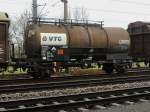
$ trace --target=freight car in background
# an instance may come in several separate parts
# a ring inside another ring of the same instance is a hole
[[[9,62],[9,50],[8,37],[9,33],[8,35],[9,31],[9,26],[10,20],[7,13],[3,12],[0,12],[0,71],[2,71],[2,69],[5,69],[5,71],[7,67]]]
[[[141,60],[147,62],[145,63],[149,63],[150,61],[150,23],[146,22],[138,21],[136,22],[130,23],[128,26],[128,31],[130,35],[130,38],[131,42],[129,55],[133,57],[134,60]]]
[[[71,22],[74,20],[67,20],[69,21],[65,22],[62,20],[56,20],[50,21],[40,20],[35,24],[31,21],[29,22],[25,38],[25,45],[27,60],[28,64],[30,65],[28,71],[33,77],[45,77],[50,75],[51,74],[51,70],[54,66],[52,62],[56,62],[59,63],[59,66],[62,67],[78,66],[82,67],[88,64],[89,65],[94,62],[98,63],[99,65],[103,65],[103,70],[104,70],[109,73],[110,73],[115,69],[119,72],[123,72],[126,66],[126,65],[130,63],[131,59],[128,55],[129,48],[130,44],[130,38],[128,32],[122,28],[116,27],[104,27],[102,26],[102,22],[98,23],[91,23],[86,21],[86,23],[82,22]]]

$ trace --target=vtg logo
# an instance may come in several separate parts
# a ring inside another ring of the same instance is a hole
[[[45,41],[49,40],[50,41],[62,41],[62,40],[61,36],[50,36],[46,37],[48,36],[43,36],[42,40]]]
[[[67,39],[66,34],[62,33],[41,33],[41,45],[56,45],[54,46],[61,45],[66,45],[67,43]]]

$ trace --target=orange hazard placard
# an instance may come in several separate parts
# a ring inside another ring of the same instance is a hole
[[[64,55],[64,50],[62,49],[58,49],[57,54],[60,55]]]

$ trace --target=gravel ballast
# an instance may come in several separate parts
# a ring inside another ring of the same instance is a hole
[[[96,92],[100,92],[116,90],[127,89],[133,88],[146,87],[150,86],[150,82],[148,81],[144,82],[140,82],[128,83],[123,84],[107,85],[99,86],[83,87],[72,88],[60,89],[49,90],[39,91],[33,91],[21,93],[16,93],[4,94],[0,94],[0,102],[15,100],[21,100],[35,98],[50,97],[63,96],[72,95],[83,94]]]
[[[87,111],[85,112],[150,112],[150,101],[146,101],[148,102],[141,102],[135,103],[131,105],[127,105],[126,103],[126,105],[114,106],[109,107],[104,109],[95,109]]]

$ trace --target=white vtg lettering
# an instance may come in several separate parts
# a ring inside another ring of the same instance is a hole
[[[41,33],[41,45],[57,45],[55,46],[60,45],[67,45],[67,39],[66,34],[62,33]]]
[[[49,41],[62,41],[62,40],[61,36],[49,36]]]

